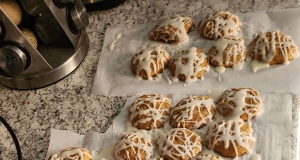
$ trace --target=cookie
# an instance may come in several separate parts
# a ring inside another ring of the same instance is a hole
[[[70,160],[68,159],[77,160],[91,160],[91,153],[87,150],[83,148],[79,147],[70,147],[72,148],[67,148],[62,150],[55,154],[51,155],[48,159],[49,160]]]
[[[164,123],[169,119],[169,113],[172,106],[171,104],[171,100],[165,96],[160,94],[147,94],[149,95],[144,95],[136,99],[132,105],[129,109],[128,115],[129,119],[133,126],[139,129],[143,129],[147,130],[156,129],[162,127],[163,127]]]
[[[230,118],[240,117],[242,120],[247,121],[260,114],[261,114],[262,109],[261,108],[263,104],[260,96],[259,92],[251,88],[232,88],[225,91],[224,91],[217,103],[217,108],[220,114],[224,116],[225,117],[232,117]]]
[[[130,132],[125,135],[120,141],[118,141],[114,147],[114,155],[115,159],[120,160],[147,160],[151,159],[154,155],[155,145],[155,143],[151,136],[147,133],[142,131],[133,131],[135,132]]]
[[[217,152],[224,156],[229,157],[233,157],[231,158],[237,157],[246,153],[251,153],[251,149],[252,143],[255,139],[252,136],[252,128],[244,123],[242,120],[230,120],[226,121],[224,120],[222,121],[213,123],[208,125],[208,129],[206,134],[205,137],[206,144],[208,148]]]
[[[235,70],[241,70],[243,67],[247,54],[247,50],[243,39],[241,38],[236,37],[232,36],[225,36],[227,37],[222,37],[218,39],[214,45],[210,48],[208,55],[210,61],[215,67],[216,65],[216,71],[219,73],[224,72],[226,67],[227,68],[232,67],[234,71]]]
[[[238,16],[226,11],[220,11],[215,13],[209,14],[199,22],[198,32],[202,37],[210,39],[215,40],[224,36],[232,36],[237,35],[238,32],[240,28],[241,24],[239,20]]]
[[[171,59],[169,67],[171,74],[173,77],[173,81],[176,81],[181,80],[187,82],[194,82],[198,80],[199,78],[203,78],[203,75],[207,72],[208,72],[210,68],[208,59],[206,55],[199,49],[195,47],[193,47],[187,50],[184,50],[173,56]]]
[[[170,115],[170,123],[171,123],[173,127],[180,128],[195,129],[203,127],[205,125],[211,121],[214,116],[215,112],[215,105],[212,99],[207,96],[203,96],[199,95],[201,96],[191,96],[188,98],[182,99],[176,106],[172,108]]]
[[[161,134],[158,139],[157,142],[159,153],[165,160],[189,160],[194,157],[202,150],[201,139],[196,133],[187,129],[183,128],[177,128],[170,130],[165,134]]]
[[[195,26],[191,18],[184,16],[179,16],[181,15],[174,17],[163,20],[162,20],[150,31],[148,36],[150,40],[168,43],[180,43],[185,41],[189,39],[188,33],[194,30]]]
[[[297,46],[294,42],[290,36],[286,35],[279,31],[270,31],[265,33],[257,34],[255,37],[252,41],[249,46],[250,48],[250,54],[253,60],[257,60],[257,61],[271,65],[276,64],[287,64],[292,60],[299,57],[298,47]]]
[[[135,73],[137,78],[140,79],[145,79],[152,80],[154,76],[162,72],[169,63],[169,59],[170,57],[168,53],[160,46],[156,46],[154,47],[150,47],[145,49],[138,53],[137,53],[132,57],[130,66],[133,73]]]

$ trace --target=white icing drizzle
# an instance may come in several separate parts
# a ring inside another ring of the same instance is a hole
[[[109,44],[108,48],[111,52],[113,50],[116,45],[116,40],[114,40],[111,44]]]
[[[191,96],[188,98],[182,99],[176,106],[172,108],[170,115],[171,119],[173,120],[172,125],[175,127],[181,127],[191,129],[196,129],[201,127],[211,121],[214,115],[212,115],[211,110],[211,106],[214,110],[215,106],[214,101],[210,98],[206,96]],[[208,112],[207,115],[202,115],[202,113],[205,109]],[[199,114],[198,116],[194,115],[195,113],[193,112],[197,112]],[[186,124],[190,124],[190,126],[186,126]]]
[[[120,33],[116,35],[117,40],[118,39],[121,38],[122,34]]]
[[[163,72],[163,73],[166,80],[168,84],[172,84],[172,82],[169,77],[165,71],[164,69]]]
[[[168,121],[169,115],[168,117],[170,110],[171,106],[171,102],[168,98],[163,95],[159,94],[153,94],[151,95],[144,95],[145,97],[142,96],[135,100],[133,104],[129,109],[130,114],[129,119],[133,126],[137,126],[138,124],[142,124],[147,122],[150,121],[154,121],[151,125],[151,129],[156,129],[157,127],[157,122],[161,122],[163,125],[167,119]],[[133,119],[138,116],[142,116],[140,115],[146,115],[147,117],[133,122]],[[147,108],[140,108],[142,104],[147,106]],[[164,105],[169,105],[169,108],[165,108],[161,107]]]
[[[227,120],[229,121],[224,120],[217,122],[212,123],[208,125],[208,130],[205,139],[207,143],[208,148],[213,149],[217,143],[224,142],[224,148],[228,148],[230,144],[232,144],[234,148],[236,157],[235,156],[234,160],[237,160],[238,156],[237,145],[246,149],[249,154],[251,151],[249,141],[255,141],[254,137],[252,137],[252,128],[250,132],[251,133],[243,132],[242,133],[241,128],[244,124],[245,123],[241,120],[235,119],[233,120]]]
[[[251,62],[251,69],[253,73],[257,72],[257,71],[262,69],[267,68],[269,67],[269,63],[264,63],[259,61],[255,59]]]
[[[210,68],[209,64],[203,67],[201,66],[207,59],[206,55],[202,52],[201,53],[197,53],[197,48],[195,47],[193,47],[188,50],[181,51],[181,52],[176,55],[173,56],[171,60],[171,64],[173,60],[176,67],[175,70],[175,78],[171,79],[174,81],[178,81],[178,77],[180,73],[181,74],[185,75],[185,82],[193,82],[197,81],[197,74],[203,70],[205,70],[205,72],[208,72]],[[188,59],[186,63],[182,63],[184,59]]]
[[[255,154],[251,156],[250,160],[260,160],[260,155],[256,154]]]
[[[117,160],[126,159],[132,159],[134,158],[136,160],[147,159],[151,159],[151,157],[153,157],[155,149],[155,144],[151,136],[145,132],[143,131],[138,131],[134,132],[131,132],[127,133],[120,141],[119,140],[115,146],[114,153],[114,155]],[[126,152],[126,154],[121,156],[119,154],[122,150]],[[133,152],[135,157],[130,156],[129,149]],[[141,152],[143,152],[145,153],[145,157],[141,157]]]
[[[218,103],[218,110],[222,113],[226,111],[227,109],[231,109],[232,111],[231,115],[228,115],[227,121],[236,117],[240,117],[241,115],[246,114],[248,118],[247,121],[250,122],[249,120],[255,116],[260,114],[261,112],[262,101],[260,97],[259,92],[254,90],[251,88],[244,88],[236,89],[235,88],[231,89],[225,90],[221,97],[219,102]],[[247,98],[251,100],[250,104],[245,102]]]
[[[226,71],[224,66],[232,65],[233,70],[241,70],[243,67],[244,62],[246,57],[244,54],[246,50],[246,46],[244,44],[244,40],[240,38],[234,37],[223,37],[219,39],[218,39],[214,45],[212,47],[210,51],[209,56],[211,62],[215,62],[214,61],[218,63],[218,65],[215,70],[219,73]],[[223,58],[224,53],[226,56],[224,60]],[[240,60],[237,59],[238,55],[240,58]],[[231,63],[231,57],[233,61]]]
[[[192,159],[193,160],[223,160],[223,158],[219,156],[206,154],[202,154]]]
[[[199,148],[199,152],[200,152],[202,148],[201,141],[200,137],[194,132],[184,128],[176,128],[171,130],[164,134],[161,134],[157,141],[158,146],[160,154],[163,157],[167,155],[169,158],[176,159],[187,159],[187,157],[191,158],[197,155],[199,153],[194,151]],[[193,141],[191,141],[193,136],[196,136],[196,139]],[[175,140],[181,142],[174,143]],[[182,144],[177,144],[180,143]]]
[[[262,33],[260,34],[255,36],[256,43],[254,43],[254,41],[250,44],[250,48],[252,59],[257,60],[259,56],[260,58],[261,56],[261,62],[264,63],[268,64],[272,61],[275,56],[277,56],[276,49],[280,49],[281,55],[284,59],[283,65],[284,64],[289,64],[288,54],[289,55],[290,54],[293,58],[294,59],[298,58],[299,56],[298,48],[290,36],[282,34],[280,31],[270,31],[272,32],[268,32]],[[251,64],[252,70],[254,72],[260,69],[267,67],[269,65],[262,65],[256,62],[251,62],[254,64]],[[292,46],[296,48],[294,53],[290,50]],[[264,67],[259,67],[256,65],[262,66]],[[269,39],[268,36],[272,36]]]
[[[203,36],[209,38],[217,39],[224,36],[229,36],[236,35],[239,28],[241,24],[238,17],[235,15],[229,12],[223,11],[221,11],[216,13],[207,15],[205,18],[200,21],[199,29],[200,27],[204,27]],[[225,15],[228,17],[225,19],[221,16]],[[236,19],[236,22],[231,19],[234,18]],[[221,31],[223,31],[224,35],[221,34]],[[212,26],[214,28],[209,28]]]
[[[153,40],[164,39],[165,42],[174,41],[176,41],[176,43],[180,43],[185,41],[189,39],[189,37],[185,28],[185,24],[189,22],[192,26],[190,27],[193,27],[193,24],[192,19],[188,17],[178,15],[178,16],[160,21],[156,27],[149,33],[149,36],[153,38]],[[165,34],[169,35],[165,37],[161,35],[165,35]],[[159,34],[154,34],[155,32],[159,32]]]
[[[156,47],[151,47],[144,49],[141,53],[135,54],[135,55],[132,59],[132,63],[134,64],[138,63],[136,71],[136,75],[137,79],[141,79],[141,76],[139,75],[140,71],[144,70],[146,73],[149,81],[153,79],[151,73],[152,70],[150,66],[153,66],[153,71],[155,74],[159,73],[160,69],[164,70],[164,66],[168,63],[169,58],[169,54],[160,46],[154,46]],[[157,54],[152,54],[155,53]]]
[[[78,147],[71,147],[73,148],[68,148],[63,150],[56,154],[53,154],[50,158],[49,156],[49,160],[66,160],[64,159],[73,160],[84,160],[84,155],[86,155],[90,158],[91,158],[91,154],[88,150]]]

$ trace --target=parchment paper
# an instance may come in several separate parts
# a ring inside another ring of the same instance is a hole
[[[137,80],[130,69],[130,61],[133,55],[139,52],[151,44],[157,43],[163,45],[170,55],[177,52],[194,46],[206,51],[210,48],[215,41],[202,38],[197,32],[198,23],[204,15],[199,15],[199,17],[193,18],[196,27],[194,31],[189,34],[190,38],[188,42],[180,45],[171,45],[148,40],[148,32],[155,26],[157,22],[146,24],[142,24],[131,26],[122,25],[114,27],[108,28],[105,35],[104,43],[98,66],[93,88],[93,94],[97,94],[109,96],[119,96],[143,94],[150,93],[173,94],[200,94],[212,89],[220,89],[236,87],[252,87],[260,91],[284,93],[294,93],[300,96],[300,76],[299,72],[300,62],[300,58],[294,60],[288,65],[274,65],[268,68],[259,71],[255,73],[251,73],[250,64],[251,60],[247,61],[241,71],[234,71],[230,68],[220,75],[221,82],[219,82],[218,74],[214,70],[215,68],[211,65],[210,71],[204,75],[204,80],[186,84],[181,81],[168,84],[164,76],[159,81]],[[297,45],[300,47],[300,9],[286,9],[284,10],[277,10],[243,13],[237,14],[243,23],[242,29],[239,36],[244,37],[246,46],[250,43],[253,38],[254,34],[274,30],[280,30],[285,34],[290,35]],[[114,40],[117,44],[112,51],[107,48]],[[165,70],[171,79],[172,78],[168,69]],[[122,38],[116,38],[117,34],[122,34]]]
[[[295,160],[296,149],[293,150],[291,145],[292,119],[292,94],[270,93],[261,93],[263,104],[263,111],[262,115],[252,120],[252,127],[254,130],[254,136],[256,139],[252,146],[253,154],[259,154],[262,160],[272,159],[273,160],[288,160],[286,159]],[[79,135],[73,132],[52,129],[51,132],[50,142],[46,159],[52,154],[57,152],[60,150],[68,147],[79,146],[89,149],[91,151],[97,151],[101,148],[108,147],[116,143],[126,130],[126,123],[128,120],[127,113],[128,115],[128,109],[137,97],[135,96],[128,99],[124,107],[120,113],[115,119],[113,123],[107,131],[106,133],[92,133],[85,135]],[[171,98],[173,106],[183,98],[189,97],[187,95],[178,94],[176,95],[170,95],[167,97]],[[250,155],[245,156],[241,156],[241,160],[249,159]],[[207,128],[205,127],[200,129],[198,133],[202,132]]]

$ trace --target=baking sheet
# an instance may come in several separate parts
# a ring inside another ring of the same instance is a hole
[[[150,93],[173,94],[197,94],[204,93],[208,90],[215,89],[223,90],[224,88],[241,87],[252,87],[258,90],[267,92],[292,93],[300,95],[300,76],[299,72],[300,62],[300,58],[294,60],[288,65],[273,65],[266,69],[260,70],[255,73],[251,72],[250,65],[251,61],[249,60],[244,64],[244,68],[240,71],[234,71],[230,68],[220,75],[220,83],[218,74],[214,70],[212,65],[209,72],[204,75],[204,80],[199,80],[193,83],[186,83],[182,81],[176,82],[169,84],[162,74],[160,81],[138,80],[130,69],[130,61],[133,55],[139,52],[143,49],[152,44],[156,44],[163,45],[170,55],[182,50],[194,46],[206,51],[210,48],[215,41],[202,38],[197,32],[197,29],[189,34],[190,38],[188,42],[180,45],[171,45],[148,40],[148,32],[155,26],[157,22],[146,24],[140,24],[132,26],[121,25],[109,28],[106,31],[103,48],[98,65],[93,87],[92,93],[97,95],[114,96],[136,95]],[[248,45],[253,38],[254,34],[261,32],[276,30],[280,30],[285,34],[290,35],[297,45],[300,46],[300,16],[300,9],[286,9],[282,10],[276,10],[255,12],[241,13],[237,14],[243,24],[242,29],[239,35],[245,39],[245,44]],[[200,16],[192,19],[198,28],[198,23],[204,15],[198,15]],[[115,41],[113,50],[109,50],[109,46]],[[172,78],[168,69],[165,69],[170,79]],[[121,38],[117,38],[118,33],[122,35]]]
[[[251,154],[259,154],[262,160],[272,159],[273,160],[284,160],[288,159],[292,160],[296,159],[296,154],[297,146],[292,146],[291,142],[293,137],[291,137],[292,131],[292,94],[268,93],[261,92],[261,95],[263,103],[263,111],[262,115],[256,118],[252,119],[252,127],[254,130],[253,134],[256,139],[252,147],[253,153]],[[115,119],[113,123],[105,133],[92,133],[85,135],[79,135],[73,132],[69,131],[52,129],[51,132],[50,142],[46,159],[51,155],[67,147],[80,146],[88,149],[96,155],[100,148],[108,147],[114,144],[122,137],[123,133],[127,128],[126,123],[128,120],[127,113],[128,115],[128,109],[137,97],[134,96],[128,99],[124,107],[120,113]],[[187,95],[178,94],[176,95],[170,95],[167,97],[171,98],[173,106],[183,98],[189,97]],[[206,126],[197,131],[197,133],[205,133]],[[241,160],[249,159],[250,155],[246,155],[239,158]],[[99,157],[92,160],[99,160],[102,158]],[[216,94],[211,94],[215,97]]]

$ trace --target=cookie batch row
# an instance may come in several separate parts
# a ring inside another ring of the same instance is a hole
[[[206,159],[203,157],[213,157],[213,155],[205,155],[200,153],[202,149],[202,145],[206,144],[208,148],[217,152],[224,156],[235,158],[246,153],[251,153],[251,147],[255,139],[252,135],[252,127],[247,123],[254,117],[261,113],[262,102],[258,91],[250,88],[232,88],[224,92],[216,105],[210,97],[204,95],[198,96],[192,96],[183,99],[172,108],[170,99],[163,95],[152,94],[150,95],[144,95],[135,100],[128,112],[128,119],[132,125],[141,130],[127,133],[115,146],[114,155],[116,159],[134,159],[138,154],[139,159],[152,159],[157,145],[160,156],[164,159],[171,160],[188,160],[194,158],[201,160]],[[159,134],[159,138],[155,141],[145,130],[155,130],[164,126],[169,121],[174,128],[164,133]],[[209,126],[205,135],[205,140],[202,140],[198,134],[191,130],[198,129],[206,125]],[[214,118],[216,109],[220,112],[221,118]],[[144,139],[140,137],[146,137],[147,134],[148,138]],[[222,159],[219,155],[216,159]]]
[[[132,57],[131,64],[131,69],[137,76],[137,78],[150,79],[163,71],[168,65],[170,62],[170,70],[174,81],[179,79],[187,82],[191,82],[196,80],[209,70],[209,62],[216,67],[216,71],[220,73],[224,72],[226,68],[232,67],[235,70],[242,70],[247,54],[247,49],[242,38],[237,36],[239,29],[240,31],[241,23],[237,16],[229,12],[222,11],[212,14],[210,14],[200,21],[198,28],[199,35],[209,39],[216,40],[215,44],[209,50],[207,55],[202,52],[201,49],[193,47],[187,50],[184,50],[177,54],[170,60],[169,54],[162,48],[158,46],[146,48]],[[259,69],[267,67],[274,64],[287,64],[292,60],[299,57],[298,48],[290,36],[286,35],[279,31],[271,31],[263,33],[257,34],[250,44],[249,47],[249,53],[252,60],[251,68],[254,73]],[[149,39],[156,41],[168,43],[181,43],[189,40],[188,33],[194,30],[195,26],[191,18],[183,16],[179,16],[167,19],[166,19],[159,22],[149,33]]]
[[[116,160],[149,160],[153,158],[157,147],[161,159],[172,160],[204,160],[209,159],[222,160],[222,156],[210,155],[202,153],[202,145],[206,145],[208,148],[217,152],[224,156],[235,158],[246,153],[251,153],[251,147],[255,139],[252,135],[253,131],[249,122],[254,117],[262,113],[262,101],[259,92],[251,88],[233,88],[225,90],[216,104],[211,98],[205,95],[191,96],[183,99],[173,107],[170,99],[163,95],[159,94],[152,94],[144,95],[136,99],[128,110],[128,121],[139,130],[127,132],[115,145],[112,153]],[[74,147],[65,149],[49,157],[49,160],[62,160],[66,159],[83,160],[91,160],[91,154],[88,150],[78,147]],[[170,123],[174,128],[165,132],[160,132],[157,139],[151,136],[148,131],[154,130],[164,127],[165,123]],[[197,133],[191,130],[200,129],[207,124],[207,131],[203,141]],[[221,116],[215,117],[217,110]]]

